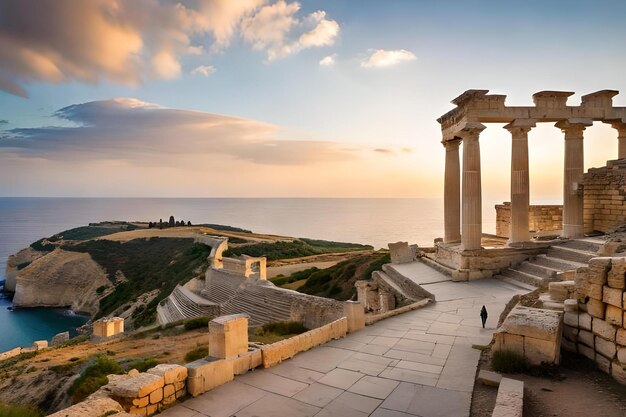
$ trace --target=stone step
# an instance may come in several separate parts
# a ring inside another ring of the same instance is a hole
[[[596,254],[600,247],[603,243],[602,241],[587,239],[573,239],[565,242],[558,246],[560,246],[575,249]]]
[[[533,291],[538,288],[534,286],[517,280],[506,276],[500,275],[498,275],[494,277],[512,285],[529,291]]]
[[[534,263],[533,261],[524,261],[519,265],[513,268],[519,271],[529,273],[529,274],[552,280],[556,279],[556,274],[562,270],[553,268],[543,265]]]
[[[582,250],[565,247],[558,245],[560,246],[553,246],[548,249],[547,255],[551,257],[561,259],[561,260],[572,261],[580,263],[587,264],[591,258],[595,257],[596,255]]]
[[[550,296],[549,294],[543,294],[541,295],[540,295],[539,299],[542,303],[542,308],[547,309],[559,311],[564,311],[564,302],[560,301],[553,300]]]
[[[529,284],[535,287],[543,287],[547,286],[547,280],[545,280],[541,277],[524,272],[518,271],[514,269],[509,268],[502,271],[501,275],[517,280],[524,283]]]
[[[383,282],[383,284],[389,287],[396,293],[407,300],[414,300],[386,273],[382,271],[374,271],[372,276],[375,281],[377,279]]]
[[[553,257],[544,254],[540,254],[535,257],[531,262],[534,264],[544,266],[556,270],[562,271],[575,270],[580,267],[586,267],[588,263],[582,263],[569,260],[566,260]]]

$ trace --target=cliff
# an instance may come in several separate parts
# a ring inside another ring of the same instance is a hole
[[[91,257],[88,253],[71,252],[60,249],[56,250],[36,259],[26,267],[18,271],[16,275],[14,305],[18,307],[63,307],[70,306],[73,311],[94,314],[98,312],[100,297],[95,290],[100,287],[110,285],[105,272]]]
[[[19,271],[24,268],[35,260],[46,254],[29,247],[26,248],[21,250],[17,253],[8,257],[6,267],[6,281],[4,286],[6,291],[15,292],[16,279]]]

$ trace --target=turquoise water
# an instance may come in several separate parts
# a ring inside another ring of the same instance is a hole
[[[4,278],[7,257],[39,239],[70,228],[86,225],[91,222],[113,220],[144,221],[166,219],[170,216],[194,223],[209,223],[235,226],[262,233],[369,244],[377,248],[384,247],[390,242],[403,241],[431,246],[434,238],[442,236],[443,214],[443,202],[439,199],[236,199],[209,198],[204,199],[132,198],[0,198],[0,282]],[[11,304],[3,298],[0,302],[0,352],[18,346],[28,346],[36,339],[49,339],[55,334],[81,324],[84,319],[66,315],[61,309],[36,309],[11,312],[5,308]],[[486,231],[495,224],[492,207],[486,214]]]

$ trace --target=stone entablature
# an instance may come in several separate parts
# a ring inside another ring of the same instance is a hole
[[[541,235],[560,232],[562,229],[562,215],[563,209],[562,205],[529,205],[529,230],[532,235]],[[506,202],[495,206],[496,214],[496,235],[500,237],[510,238],[511,208],[511,202]]]

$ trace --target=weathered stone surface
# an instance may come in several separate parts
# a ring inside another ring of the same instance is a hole
[[[157,389],[164,387],[164,380],[162,376],[145,373],[140,373],[138,376],[124,380],[118,382],[111,387],[112,392],[114,397],[129,398],[138,398],[145,397]]]
[[[605,357],[597,353],[596,352],[595,358],[595,362],[599,369],[605,373],[610,373],[611,367],[611,361]]]
[[[566,313],[571,312],[578,312],[578,301],[577,299],[573,299],[569,298],[571,299],[566,299],[564,302],[564,310]]]
[[[622,346],[626,346],[626,328],[621,328],[616,330],[616,343]]]
[[[238,355],[247,352],[248,348],[248,316],[243,314],[233,314],[235,315],[222,316],[212,320],[209,324],[209,356],[223,359]]]
[[[1,361],[20,355],[22,351],[22,348],[18,347],[8,351],[0,353],[0,361]]]
[[[621,289],[617,289],[605,286],[603,288],[603,296],[602,300],[604,303],[612,305],[617,307],[622,308],[622,302],[623,292]]]
[[[592,332],[583,330],[580,330],[577,336],[577,340],[587,346],[593,348],[594,346],[594,336]]]
[[[185,381],[187,377],[187,369],[183,366],[171,364],[160,364],[155,367],[148,369],[147,373],[164,377],[164,384],[173,384],[174,382],[178,382]]]
[[[496,372],[484,370],[480,370],[478,376],[477,381],[481,382],[484,385],[498,387],[500,384],[502,379],[502,375]]]
[[[598,257],[590,259],[588,266],[588,282],[595,284],[605,285],[607,281],[607,273],[610,268],[611,264],[611,257]]]
[[[610,341],[615,341],[616,335],[616,328],[610,324],[604,321],[594,317],[592,325],[592,332],[596,335]]]
[[[603,285],[597,284],[590,284],[592,283],[588,284],[588,289],[587,294],[591,299],[600,300],[600,302],[603,298]]]
[[[626,366],[626,347],[619,347],[617,350],[617,358],[620,363],[624,366]]]
[[[388,245],[392,264],[399,264],[412,262],[417,259],[417,245],[409,245],[408,242],[397,242],[395,243],[389,243]]]
[[[69,341],[70,337],[69,332],[65,332],[59,333],[55,335],[52,339],[50,343],[50,346],[54,347]]]
[[[524,339],[524,355],[529,363],[533,365],[540,365],[541,363],[558,364],[560,363],[560,341],[543,340],[525,336]]]
[[[613,361],[611,365],[611,373],[612,377],[620,383],[624,385],[626,385],[626,371],[623,367],[623,365],[615,361]]]
[[[516,352],[521,355],[525,354],[524,353],[524,337],[519,335],[515,335],[507,333],[501,332],[497,332],[494,334],[495,340],[495,350],[508,350]]]
[[[75,405],[52,414],[48,417],[75,417],[96,416],[109,415],[106,413],[118,412],[122,412],[124,411],[121,405],[112,399],[105,397],[104,398],[88,399]]]
[[[592,327],[592,317],[587,313],[581,312],[578,317],[579,323],[579,328],[585,330],[591,331]]]
[[[608,272],[607,279],[607,283],[610,287],[618,289],[624,289],[626,286],[625,278],[626,268],[626,258],[613,258],[611,270]]]
[[[169,397],[176,394],[175,393],[176,391],[173,384],[167,384],[169,385],[165,385],[163,389],[163,396],[165,397]]]
[[[614,342],[606,340],[600,337],[596,336],[595,341],[595,347],[596,353],[598,353],[609,359],[613,359],[616,354],[616,346]]]
[[[595,360],[595,352],[593,348],[585,346],[586,345],[579,344],[578,347],[578,353],[579,353],[584,356],[593,361]]]
[[[150,400],[150,404],[157,404],[162,401],[163,397],[163,388],[159,388],[151,392],[149,396]]]
[[[32,347],[36,349],[37,351],[48,348],[48,341],[46,340],[40,340],[42,341],[37,341],[33,342]]]
[[[509,314],[498,331],[531,337],[542,340],[548,340],[555,341],[561,337],[561,333],[562,313],[556,311],[517,306]]]
[[[207,391],[234,379],[233,366],[233,361],[204,358],[185,365],[188,369],[187,390],[191,395],[195,397]]]
[[[563,338],[564,338],[573,342],[575,342],[576,341],[579,330],[578,328],[565,325],[563,327]]]
[[[565,312],[564,315],[564,323],[565,325],[578,328],[579,326],[579,316],[577,313],[571,312]]]
[[[498,391],[496,402],[492,415],[492,417],[522,417],[523,413],[523,407],[524,385],[522,381],[515,380],[508,378],[502,378]]]
[[[358,302],[346,301],[344,304],[344,314],[347,319],[347,331],[350,333],[357,331],[365,327],[365,318],[364,309],[362,304]]]
[[[623,322],[623,317],[624,313],[622,309],[618,307],[611,305],[607,305],[605,316],[605,321],[613,325],[621,327]]]
[[[593,299],[588,299],[590,300],[586,303],[587,313],[591,316],[595,318],[604,319],[605,315],[605,310],[606,304],[599,300]]]

